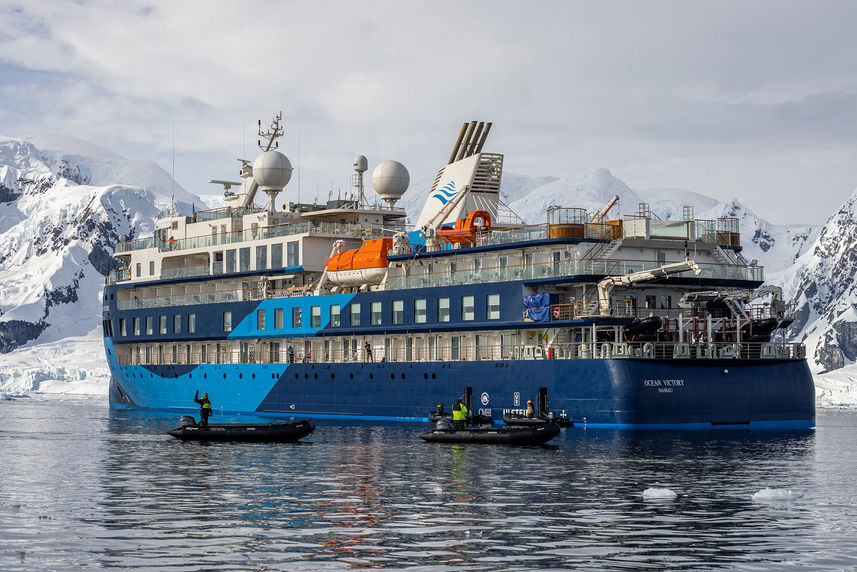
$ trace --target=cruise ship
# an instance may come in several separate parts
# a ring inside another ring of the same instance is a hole
[[[408,169],[396,161],[383,161],[372,171],[371,182],[381,200],[367,201],[363,181],[369,165],[364,155],[355,158],[352,194],[323,204],[284,203],[278,211],[274,203],[291,178],[292,164],[276,147],[283,130],[281,115],[259,132],[261,153],[253,162],[241,160],[240,181],[209,181],[224,186],[226,206],[186,216],[168,212],[156,221],[154,236],[121,240],[114,251],[119,267],[107,275],[103,301],[104,343],[111,374],[110,407],[182,412],[195,410],[194,391],[207,391],[216,411],[233,414],[420,422],[441,402],[449,408],[461,396],[470,410],[502,423],[503,414],[522,412],[529,398],[541,413],[567,417],[578,427],[639,428],[809,428],[815,425],[814,387],[802,344],[785,341],[793,310],[778,287],[764,284],[764,268],[743,257],[738,219],[699,220],[687,206],[680,220],[661,220],[643,203],[620,215],[617,196],[595,211],[567,206],[547,209],[542,220],[524,224],[500,198],[504,155],[483,151],[492,123],[464,122],[445,165],[439,170],[414,227],[408,227],[406,210],[396,206],[410,184]]]

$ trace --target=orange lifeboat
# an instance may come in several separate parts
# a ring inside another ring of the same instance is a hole
[[[393,238],[366,239],[359,249],[350,249],[334,255],[327,260],[327,277],[332,283],[343,286],[357,286],[367,284],[379,284],[383,279],[387,270],[387,254],[392,248]]]
[[[477,234],[481,232],[489,232],[491,229],[491,216],[489,212],[482,210],[476,210],[468,213],[466,218],[457,220],[453,228],[441,228],[437,230],[437,235],[446,242],[451,243],[475,243]]]

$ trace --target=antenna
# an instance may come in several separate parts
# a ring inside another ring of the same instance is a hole
[[[258,135],[263,138],[267,138],[268,140],[264,148],[262,147],[261,140],[256,141],[262,151],[269,151],[275,143],[276,139],[284,134],[284,129],[280,126],[280,122],[282,119],[282,111],[273,119],[270,129],[264,132],[262,131],[261,120],[258,120]]]
[[[175,211],[175,202],[174,198],[175,192],[175,123],[173,120],[172,125],[172,185],[171,204],[171,208],[174,215]]]

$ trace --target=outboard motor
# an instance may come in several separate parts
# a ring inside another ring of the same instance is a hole
[[[195,426],[198,424],[197,423],[194,417],[190,415],[183,415],[180,420],[180,425],[184,427],[185,426]]]
[[[440,419],[436,422],[436,429],[439,430],[448,430],[452,428],[452,424],[451,423],[448,419],[442,419],[444,418]]]

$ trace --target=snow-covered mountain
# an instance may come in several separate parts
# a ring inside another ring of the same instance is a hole
[[[168,208],[175,193],[175,207],[179,212],[190,212],[193,204],[202,205],[200,200],[173,183],[169,175],[152,162],[130,161],[110,152],[73,139],[52,136],[23,139],[0,138],[0,390],[28,390],[37,388],[40,382],[53,377],[77,379],[106,373],[103,358],[95,362],[91,356],[93,343],[100,355],[101,294],[105,273],[114,266],[112,254],[119,237],[152,234],[158,211]],[[76,353],[64,340],[76,340],[90,350]],[[68,359],[54,359],[68,352]]]
[[[66,137],[42,135],[20,139],[0,138],[0,392],[33,390],[67,391],[89,385],[90,390],[106,392],[107,373],[101,341],[101,295],[104,273],[113,265],[112,253],[119,236],[150,236],[158,213],[170,206],[174,195],[177,210],[190,213],[192,206],[206,208],[200,198],[186,192],[156,163],[130,160],[84,142]],[[857,388],[852,395],[857,369],[857,347],[857,191],[823,227],[769,224],[735,199],[727,203],[683,189],[632,189],[607,169],[595,169],[575,177],[536,177],[505,173],[500,196],[528,224],[542,223],[549,206],[577,206],[596,212],[615,194],[621,199],[612,216],[636,213],[641,202],[662,219],[678,219],[686,206],[693,206],[696,219],[713,219],[726,216],[739,218],[745,257],[765,266],[769,282],[783,285],[787,298],[798,304],[799,318],[790,330],[790,337],[806,341],[814,373],[837,369],[837,376],[823,378],[819,387],[828,404],[857,403]],[[421,209],[432,183],[416,180],[399,204],[415,217]]]

